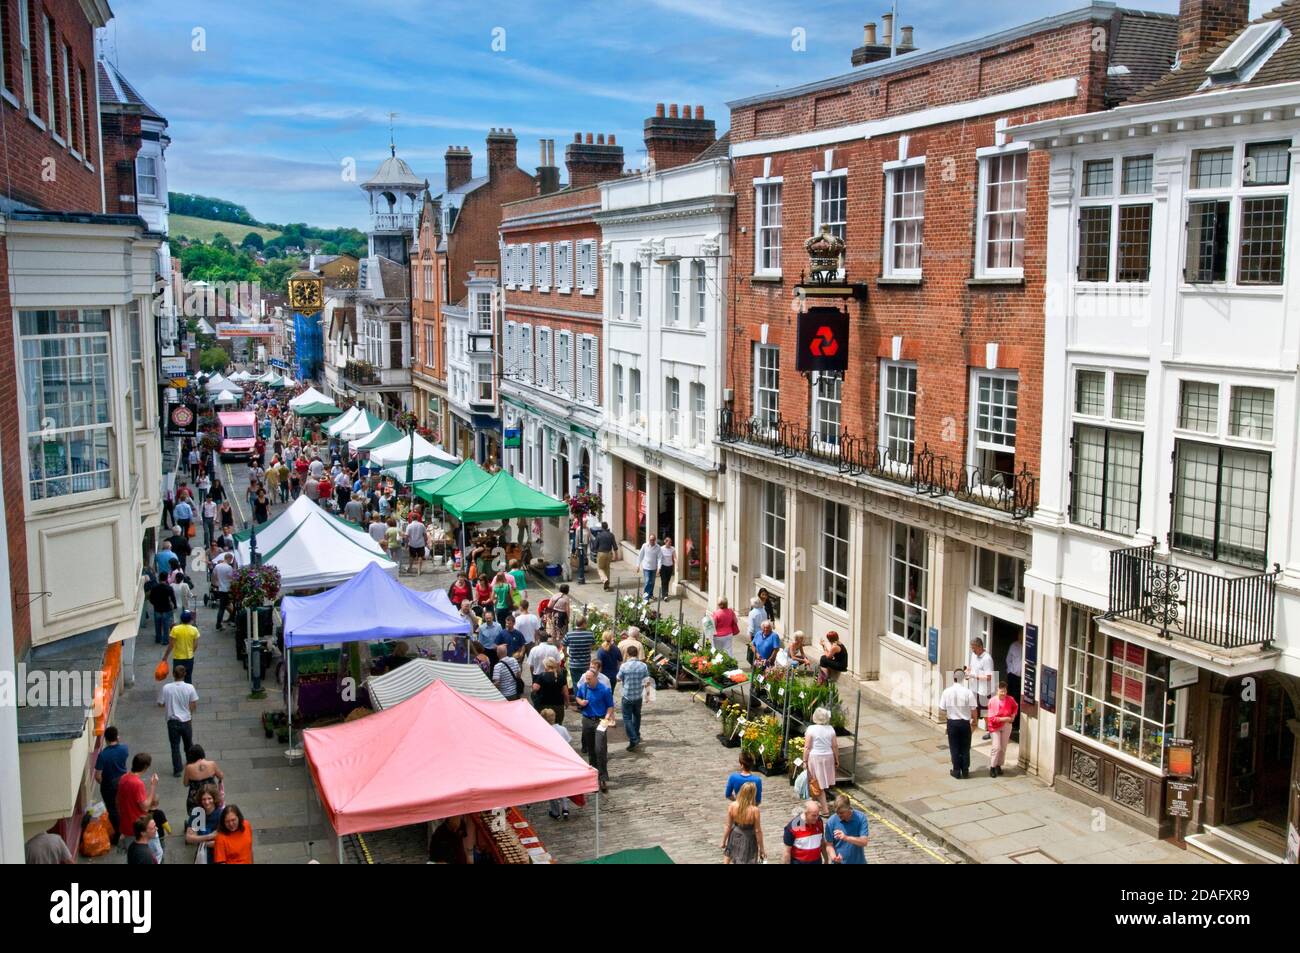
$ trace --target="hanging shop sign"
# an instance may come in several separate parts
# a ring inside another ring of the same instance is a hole
[[[506,428],[504,432],[503,447],[507,449],[517,449],[522,447],[521,429],[517,427],[512,428]]]
[[[178,436],[195,436],[197,432],[197,405],[193,402],[175,402],[168,405],[167,414],[167,426],[169,435]]]
[[[1056,709],[1057,689],[1057,670],[1043,665],[1041,672],[1041,700],[1040,707],[1045,711],[1054,713]]]
[[[831,372],[842,373],[848,367],[849,319],[847,312],[835,307],[817,306],[798,315],[796,370],[801,373],[818,372]]]

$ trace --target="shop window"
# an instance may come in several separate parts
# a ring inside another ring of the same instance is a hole
[[[918,645],[926,644],[928,624],[928,541],[926,531],[901,523],[895,523],[889,564],[888,615],[887,624],[889,633]]]
[[[1173,734],[1175,722],[1175,706],[1168,703],[1169,658],[1137,644],[1102,634],[1090,612],[1078,607],[1069,607],[1063,617],[1067,655],[1066,662],[1065,727],[1083,737],[1162,769],[1166,739]]]
[[[989,593],[1003,597],[1022,604],[1025,598],[1024,580],[1025,560],[982,548],[975,548],[975,587]]]

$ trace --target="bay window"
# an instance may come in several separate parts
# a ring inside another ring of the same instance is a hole
[[[111,444],[112,433],[110,359],[110,311],[106,309],[19,311],[24,428],[28,454],[28,486],[33,501],[109,489],[112,485]]]
[[[1143,430],[1145,399],[1145,379],[1142,375],[1095,369],[1076,369],[1075,376],[1074,426],[1071,442],[1070,502],[1069,519],[1077,524],[1129,536],[1135,535],[1139,525],[1143,450]]]
[[[1278,140],[1193,150],[1187,207],[1184,280],[1190,283],[1226,283],[1234,272],[1237,285],[1282,285],[1284,270],[1291,140]]]

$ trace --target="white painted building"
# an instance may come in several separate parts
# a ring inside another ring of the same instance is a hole
[[[679,557],[674,580],[713,601],[722,590],[723,483],[714,436],[723,397],[730,224],[734,202],[725,145],[718,155],[663,170],[651,167],[641,175],[601,183],[601,209],[595,216],[602,229],[605,301],[604,312],[605,445],[611,461],[613,491],[605,517],[631,560],[648,534],[671,537]]]
[[[1300,526],[1296,519],[1297,367],[1300,362],[1300,270],[1294,266],[1294,209],[1300,197],[1300,82],[1294,82],[1300,9],[1286,4],[1221,52],[1192,59],[1129,103],[1109,112],[1038,122],[1010,130],[1011,137],[1051,151],[1042,478],[1027,585],[1027,624],[1037,630],[1037,683],[1057,685],[1055,710],[1027,721],[1032,757],[1060,789],[1164,835],[1176,827],[1165,807],[1167,778],[1179,768],[1169,739],[1191,740],[1194,790],[1185,831],[1210,852],[1229,860],[1252,853],[1280,858],[1288,825],[1293,836],[1300,812]]]

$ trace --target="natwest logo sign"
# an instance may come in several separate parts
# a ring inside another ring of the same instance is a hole
[[[812,372],[843,371],[847,369],[848,353],[849,318],[846,312],[834,307],[814,307],[798,315],[796,369],[800,372]]]

